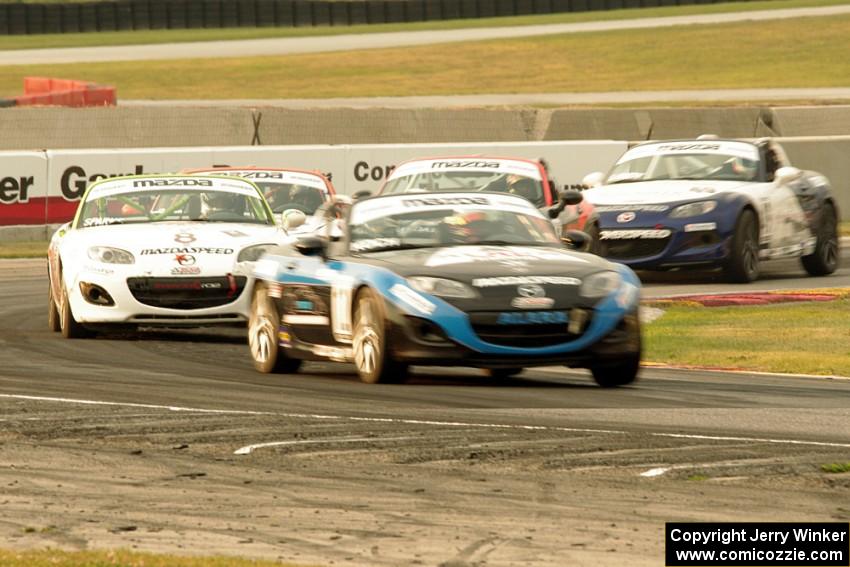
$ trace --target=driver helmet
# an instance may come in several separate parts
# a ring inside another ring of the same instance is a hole
[[[317,197],[316,191],[310,187],[299,185],[293,185],[290,191],[290,200],[292,203],[296,203],[313,210],[318,207],[321,203],[317,201],[316,196]]]
[[[537,188],[534,180],[518,175],[512,174],[507,176],[507,191],[508,193],[522,197],[530,201],[534,201],[536,198]]]
[[[751,179],[755,176],[756,168],[755,161],[737,157],[734,157],[729,160],[731,171],[742,178],[747,180]]]
[[[444,218],[443,222],[450,241],[462,243],[473,243],[487,240],[494,230],[498,225],[496,220],[492,218],[489,212],[476,210],[457,214]]]
[[[206,200],[209,212],[231,212],[236,213],[240,212],[238,209],[240,198],[238,195],[222,191],[216,191],[218,192],[208,193]]]

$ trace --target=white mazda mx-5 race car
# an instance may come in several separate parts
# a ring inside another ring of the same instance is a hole
[[[584,181],[591,188],[584,192],[585,199],[594,204],[600,220],[598,254],[636,269],[663,270],[688,267],[721,267],[732,281],[751,282],[759,276],[761,260],[801,257],[802,265],[810,275],[826,275],[835,271],[839,260],[838,211],[828,180],[821,174],[792,167],[780,145],[768,138],[752,142],[704,136],[698,139],[643,143],[626,151],[608,174],[589,174]]]
[[[153,175],[110,178],[92,184],[82,197],[73,220],[56,230],[48,248],[49,298],[49,327],[68,338],[85,337],[98,330],[130,326],[194,327],[215,324],[245,324],[250,310],[253,264],[267,248],[287,242],[286,232],[276,226],[271,209],[256,185],[244,179],[193,175]]]

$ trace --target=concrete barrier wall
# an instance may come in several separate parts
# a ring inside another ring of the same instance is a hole
[[[754,137],[841,136],[850,134],[850,106],[798,108],[790,107],[605,109],[455,108],[388,109],[384,108],[326,108],[238,107],[226,106],[204,107],[117,106],[102,108],[0,108],[0,150],[66,149],[116,147],[193,147],[211,145],[270,145],[487,142],[609,139],[632,140],[690,138],[707,132],[726,137]]]

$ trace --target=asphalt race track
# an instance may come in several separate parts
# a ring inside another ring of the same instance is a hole
[[[522,378],[492,385],[475,369],[417,370],[410,384],[365,386],[346,365],[308,364],[303,374],[267,376],[253,372],[242,330],[142,332],[89,340],[66,340],[46,329],[46,268],[43,260],[0,261],[0,505],[0,535],[8,547],[123,548],[184,554],[221,554],[292,561],[299,564],[376,566],[415,565],[472,566],[661,565],[665,521],[850,521],[850,476],[822,472],[821,464],[850,461],[850,380],[646,369],[636,386],[614,390],[596,388],[587,372],[550,368],[525,372]],[[644,296],[766,289],[850,286],[850,268],[828,278],[806,278],[794,263],[770,269],[755,285],[726,286],[692,275],[648,275]]]

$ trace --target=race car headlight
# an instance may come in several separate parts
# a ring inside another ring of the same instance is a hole
[[[584,279],[580,287],[579,293],[582,297],[589,298],[600,298],[606,296],[615,290],[621,285],[622,279],[619,273],[612,271],[605,271],[596,273]]]
[[[237,258],[237,262],[257,262],[263,254],[275,246],[274,244],[261,244],[247,247],[240,251]]]
[[[701,201],[699,202],[689,203],[673,208],[669,215],[672,218],[684,218],[701,215],[711,212],[716,208],[717,202],[715,201]]]
[[[461,282],[449,279],[421,276],[406,278],[411,287],[416,290],[438,296],[445,297],[470,299],[478,297],[477,292],[471,287]]]
[[[103,246],[93,246],[88,249],[88,257],[93,260],[104,263],[115,264],[133,264],[135,260],[134,256],[129,252],[121,249]]]

